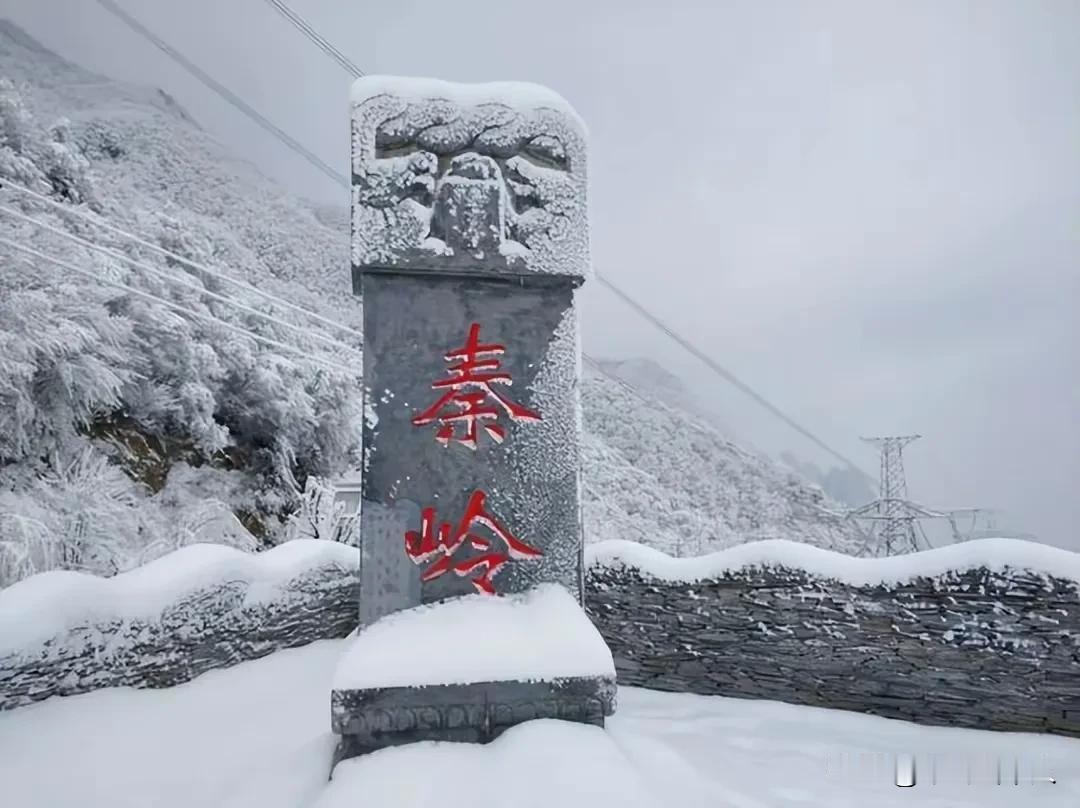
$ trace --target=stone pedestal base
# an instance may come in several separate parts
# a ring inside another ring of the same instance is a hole
[[[510,727],[531,720],[549,718],[603,726],[605,717],[613,714],[616,704],[616,686],[614,676],[579,677],[533,682],[511,681],[331,691],[332,729],[340,738],[334,762],[391,746],[427,740],[487,743]]]

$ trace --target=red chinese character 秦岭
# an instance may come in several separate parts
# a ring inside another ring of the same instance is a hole
[[[429,507],[422,510],[421,531],[408,531],[405,536],[406,552],[416,564],[424,563],[436,556],[441,556],[421,574],[421,580],[425,582],[435,579],[451,570],[461,577],[479,571],[479,575],[471,579],[475,589],[486,594],[494,594],[493,578],[510,559],[520,560],[540,557],[542,552],[515,537],[485,510],[485,494],[478,489],[470,497],[464,514],[456,528],[445,522],[436,526],[435,508]],[[505,544],[505,552],[493,549],[491,541],[472,532],[475,526],[485,526]],[[466,543],[479,554],[455,562],[453,556]]]
[[[426,425],[437,421],[440,425],[435,438],[445,446],[454,440],[473,449],[477,448],[480,425],[495,442],[502,443],[506,433],[504,428],[496,422],[502,409],[513,421],[539,421],[540,415],[514,402],[493,388],[493,384],[512,385],[512,379],[508,373],[500,372],[500,357],[505,351],[505,347],[498,344],[481,344],[479,340],[480,324],[472,323],[465,346],[444,355],[448,362],[457,362],[448,368],[449,378],[436,381],[431,385],[434,390],[446,391],[433,405],[413,418],[412,423],[418,426]],[[464,424],[464,434],[458,432],[458,424]]]

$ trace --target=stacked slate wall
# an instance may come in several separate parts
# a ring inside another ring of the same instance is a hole
[[[1080,736],[1080,556],[1062,551],[1054,563],[966,566],[891,581],[842,580],[808,564],[761,562],[769,547],[788,543],[761,542],[749,545],[758,561],[718,564],[716,559],[678,559],[679,574],[626,559],[627,542],[616,552],[591,546],[586,581],[586,609],[613,651],[620,684],[681,692],[766,699],[863,712],[921,723]],[[32,600],[10,590],[0,591],[0,711],[45,698],[114,686],[169,687],[205,672],[313,641],[345,636],[356,626],[358,586],[354,550],[338,546],[329,551],[315,549],[282,564],[283,547],[227,568],[205,571],[174,591],[163,607],[137,617],[119,595],[113,616],[98,596],[86,602],[94,607],[79,620],[79,598],[63,585]],[[60,598],[69,617],[47,632],[14,631],[20,620],[36,621]],[[190,565],[165,558],[154,563],[159,574]],[[129,590],[120,577],[93,583]],[[245,569],[251,562],[271,572]]]
[[[586,608],[613,652],[619,684],[682,692],[778,700],[799,704],[851,710],[927,724],[1080,736],[1080,594],[1076,581],[1029,570],[974,568],[899,582],[855,585],[797,569],[774,566],[742,567],[694,581],[665,579],[631,565],[593,562],[587,573]]]
[[[313,541],[287,544],[254,557],[223,547],[189,547],[132,572],[107,580],[70,572],[43,573],[0,591],[0,710],[14,708],[57,695],[72,695],[108,687],[166,688],[186,682],[203,673],[321,639],[344,637],[356,627],[358,588],[356,549],[327,542]]]

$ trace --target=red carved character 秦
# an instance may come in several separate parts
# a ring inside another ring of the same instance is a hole
[[[496,442],[501,443],[507,434],[505,428],[496,422],[502,412],[514,421],[541,421],[541,415],[514,402],[491,386],[497,384],[509,386],[513,383],[510,374],[500,371],[500,358],[505,352],[505,346],[497,344],[481,344],[479,338],[480,324],[472,323],[465,345],[445,355],[447,362],[456,362],[448,368],[449,378],[438,380],[431,385],[433,389],[445,392],[435,403],[412,419],[413,425],[422,426],[436,422],[440,425],[435,438],[446,447],[452,439],[472,449],[477,449],[480,426]]]

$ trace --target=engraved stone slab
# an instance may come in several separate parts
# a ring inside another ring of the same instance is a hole
[[[353,279],[364,305],[365,446],[361,522],[365,561],[361,597],[376,600],[361,609],[362,625],[396,609],[478,591],[522,592],[539,583],[558,582],[581,601],[583,554],[580,502],[580,352],[575,293],[589,271],[584,127],[567,103],[544,87],[512,84],[458,85],[435,81],[364,76],[353,87]]]

